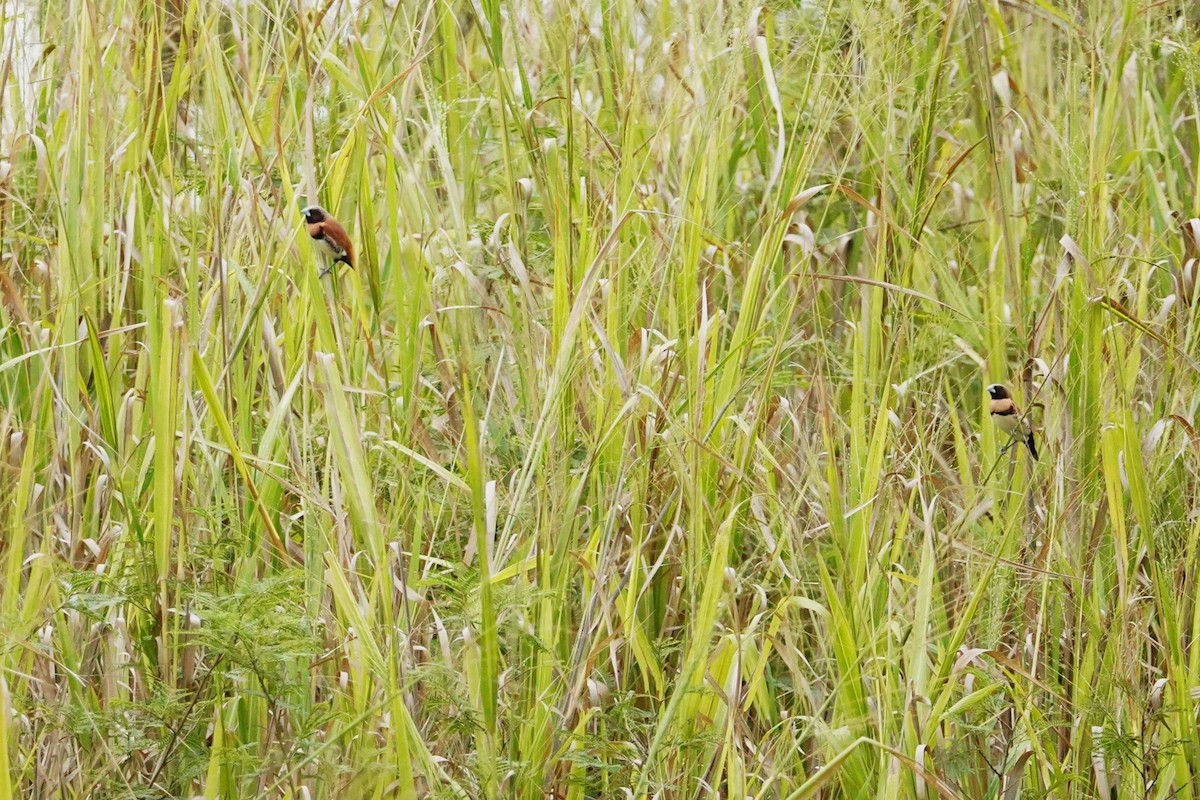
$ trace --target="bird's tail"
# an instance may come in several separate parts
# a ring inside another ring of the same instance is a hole
[[[1038,461],[1038,456],[1034,441],[1034,437],[1032,433],[1029,433],[1026,437],[1026,443],[1031,454],[1034,460]]]

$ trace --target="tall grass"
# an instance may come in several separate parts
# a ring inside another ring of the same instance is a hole
[[[1189,2],[991,0],[798,2],[377,2],[5,0],[0,12],[0,797],[409,798],[1194,798],[1200,795],[1198,595],[1200,329],[1182,221],[1200,215],[1200,20]],[[345,222],[360,250],[359,267],[322,278],[297,210],[317,201]],[[983,386],[1005,381],[1039,428],[1036,465],[989,424]]]

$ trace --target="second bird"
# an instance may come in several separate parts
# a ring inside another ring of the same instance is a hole
[[[341,262],[354,269],[354,251],[352,243],[344,227],[330,214],[321,207],[315,205],[304,208],[301,212],[305,219],[307,231],[317,248],[333,259],[333,264]],[[332,269],[332,265],[321,272],[319,277],[323,277]]]
[[[1000,384],[991,384],[986,389],[990,397],[990,412],[992,418],[1000,429],[1011,436],[1019,436],[1023,438],[1035,462],[1038,457],[1031,425],[1013,401],[1009,392],[1006,387]]]

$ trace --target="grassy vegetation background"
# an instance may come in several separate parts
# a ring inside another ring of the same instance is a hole
[[[1189,1],[886,0],[506,2],[6,0],[0,51],[0,799],[32,797],[993,798],[1197,798],[1198,594],[1200,348],[1193,257],[1200,254],[1200,21]],[[359,268],[322,280],[297,210],[318,201],[345,221],[360,250]],[[1008,382],[1040,431],[1041,462],[1009,450],[986,417],[983,385]]]

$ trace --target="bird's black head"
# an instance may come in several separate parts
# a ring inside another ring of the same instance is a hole
[[[1010,395],[1006,387],[1000,384],[992,384],[986,387],[986,389],[992,400],[1009,399]]]
[[[307,224],[316,224],[324,221],[327,216],[327,212],[319,206],[314,205],[304,208],[301,212]]]

